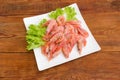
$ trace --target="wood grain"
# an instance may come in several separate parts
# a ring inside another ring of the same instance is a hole
[[[98,3],[98,0],[90,0],[92,1],[84,0],[63,0],[65,1],[61,0],[55,0],[57,1],[53,0],[49,1],[50,0],[29,0],[15,1],[17,0],[13,1],[8,1],[5,0],[0,2],[4,4],[1,4],[0,6],[1,12],[0,10],[0,15],[18,15],[33,14],[40,14],[48,12],[57,8],[66,6],[73,3],[77,3],[78,4],[80,9],[84,11],[91,12],[97,12],[95,13],[104,12],[119,11],[120,9],[120,1],[118,0],[100,0]]]
[[[7,79],[12,79],[14,78],[16,80],[16,79],[29,80],[35,79],[36,80],[38,79],[43,80],[47,80],[47,77],[50,80],[82,80],[91,80],[98,79],[104,80],[108,79],[112,80],[112,77],[115,80],[119,79],[120,70],[119,65],[120,67],[119,56],[119,52],[110,52],[108,53],[104,52],[100,52],[102,53],[98,53],[87,56],[80,59],[75,60],[53,68],[40,72],[38,71],[36,67],[36,63],[34,57],[35,56],[31,53],[14,53],[10,54],[8,53],[0,54],[0,58],[2,63],[0,65],[0,78]],[[10,58],[13,57],[14,55],[14,58]],[[75,66],[72,66],[73,65]]]
[[[0,80],[120,80],[120,36],[119,38],[120,32],[120,0],[68,0],[0,0],[0,53]],[[101,46],[102,50],[93,54],[87,56],[64,64],[41,72],[38,71],[37,66],[33,52],[34,51],[27,51],[26,48],[27,42],[26,44],[25,38],[26,32],[25,27],[23,23],[23,18],[26,17],[42,14],[48,12],[52,10],[54,10],[59,7],[63,7],[71,4],[73,3],[77,3],[86,22],[95,38]]]

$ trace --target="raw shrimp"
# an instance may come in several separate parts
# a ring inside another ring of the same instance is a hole
[[[63,16],[58,16],[56,20],[48,20],[44,25],[47,27],[46,34],[43,38],[46,42],[47,43],[43,46],[42,47],[42,52],[48,59],[49,60],[53,59],[55,57],[60,54],[61,50],[62,51],[65,57],[65,58],[69,58],[69,56],[72,50],[76,43],[77,45],[77,47],[80,54],[82,52],[82,48],[86,46],[87,42],[86,39],[89,35],[87,31],[82,28],[80,21],[76,20],[66,21],[65,17]]]

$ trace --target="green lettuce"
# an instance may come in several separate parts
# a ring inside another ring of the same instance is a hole
[[[65,9],[60,8],[56,9],[56,10],[51,12],[49,15],[50,18],[55,19],[59,16],[62,15],[66,15],[66,19],[69,21],[70,20],[77,20],[76,16],[75,18],[76,14],[75,9],[72,7],[66,6],[68,7],[63,8]]]
[[[51,12],[49,15],[50,18],[55,19],[59,16],[62,15],[63,15],[64,11],[60,8],[56,9],[56,10]]]
[[[46,27],[43,26],[43,24],[48,20],[44,19],[43,20],[42,19],[38,25],[32,24],[30,25],[28,30],[27,31],[26,39],[28,44],[27,46],[27,50],[31,50],[35,48],[39,47],[45,44],[44,40],[41,38],[45,35],[46,31]]]
[[[64,8],[64,12],[66,15],[66,19],[69,20],[76,20],[78,18],[75,17],[76,15],[75,9],[71,7],[66,7]]]

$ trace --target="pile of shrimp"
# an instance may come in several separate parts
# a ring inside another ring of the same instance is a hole
[[[68,58],[70,53],[71,53],[72,50],[76,43],[77,45],[77,47],[80,54],[82,50],[82,48],[86,46],[86,39],[89,35],[87,31],[82,28],[80,24],[80,21],[76,20],[74,20],[66,21],[64,16],[58,16],[56,20],[52,19],[53,20],[49,20],[43,25],[46,26],[47,26],[47,28],[45,36],[43,38],[46,42],[44,46],[42,46],[42,52],[48,59],[49,60],[53,59],[55,57],[60,54],[61,50],[62,51],[66,59],[67,58]]]

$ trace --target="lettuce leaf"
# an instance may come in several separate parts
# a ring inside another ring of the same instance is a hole
[[[76,14],[75,9],[72,7],[65,7],[64,10],[64,12],[66,15],[67,20],[77,20],[76,16],[75,18]]]
[[[56,9],[56,10],[51,12],[49,15],[50,18],[55,19],[59,16],[62,15],[63,15],[64,11],[60,8]]]
[[[46,31],[46,27],[43,27],[43,25],[46,21],[46,19],[42,19],[44,20],[41,20],[39,24],[37,25],[32,24],[30,25],[28,30],[27,31],[26,39],[28,44],[27,46],[27,50],[31,50],[35,48],[39,47],[45,44],[44,40],[41,38],[45,35]]]
[[[77,20],[76,16],[75,18],[76,14],[75,9],[72,7],[66,6],[68,7],[63,8],[65,9],[60,8],[56,9],[56,10],[51,12],[49,15],[49,16],[51,19],[55,19],[59,16],[62,15],[66,15],[66,19],[69,20]]]

